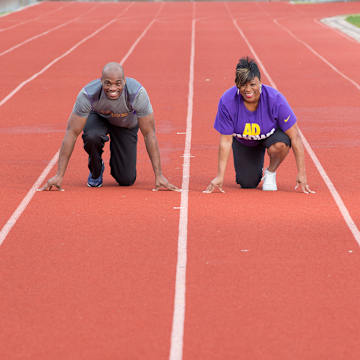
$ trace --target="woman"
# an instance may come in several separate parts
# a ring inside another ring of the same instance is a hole
[[[298,171],[295,189],[299,187],[303,193],[315,193],[308,187],[304,159],[304,149],[296,122],[296,117],[283,95],[275,89],[269,86],[261,84],[259,68],[253,59],[246,57],[240,59],[236,67],[235,86],[227,90],[220,99],[214,127],[221,135],[218,156],[218,173],[204,192],[211,193],[217,188],[222,192],[225,171],[231,148],[233,149],[234,164],[236,176],[236,182],[243,188],[255,188],[263,180],[262,190],[277,191],[276,176],[276,170],[288,154],[291,146],[295,156]],[[270,159],[269,166],[262,175],[264,161],[265,147]]]

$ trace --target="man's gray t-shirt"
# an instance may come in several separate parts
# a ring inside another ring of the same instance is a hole
[[[138,123],[137,118],[151,114],[153,111],[149,97],[144,87],[137,81],[131,78],[126,78],[126,83],[121,95],[118,99],[114,100],[107,98],[102,88],[100,79],[95,80],[86,85],[79,93],[73,108],[73,113],[82,117],[87,117],[90,112],[94,112],[107,119],[112,125],[121,127],[134,128]]]

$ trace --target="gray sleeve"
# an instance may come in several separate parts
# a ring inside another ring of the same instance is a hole
[[[153,113],[153,109],[148,95],[145,89],[145,88],[142,87],[139,91],[135,98],[135,99],[132,105],[133,108],[136,112],[137,117],[143,117]]]
[[[91,104],[86,94],[84,89],[82,89],[79,93],[76,99],[76,101],[73,108],[73,113],[74,113],[79,116],[83,117],[87,117],[89,114],[91,110]]]

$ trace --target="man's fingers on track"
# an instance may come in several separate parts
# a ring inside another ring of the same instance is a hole
[[[65,190],[58,185],[47,185],[46,183],[46,185],[39,189],[36,190],[39,191],[52,191],[53,187],[54,189],[54,191],[63,191]]]

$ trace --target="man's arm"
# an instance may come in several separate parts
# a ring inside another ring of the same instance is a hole
[[[299,185],[302,192],[307,193],[314,193],[314,191],[310,190],[308,183],[307,185],[307,180],[305,166],[305,162],[304,149],[297,124],[295,123],[291,128],[285,131],[285,132],[289,137],[291,141],[291,145],[293,150],[297,167],[298,172],[296,180],[296,185],[295,190]]]
[[[79,135],[82,131],[85,125],[86,121],[86,117],[81,117],[73,113],[69,117],[66,131],[60,150],[59,154],[58,167],[56,175],[48,180],[47,183],[39,190],[50,190],[54,187],[59,190],[62,190],[61,185],[67,166],[75,145],[77,139]]]
[[[155,122],[154,117],[152,112],[151,114],[138,118],[139,127],[144,138],[145,143],[146,147],[152,166],[155,176],[155,188],[152,190],[158,190],[162,187],[166,188],[170,190],[179,190],[177,187],[169,183],[167,179],[162,175],[159,147],[155,132]]]

